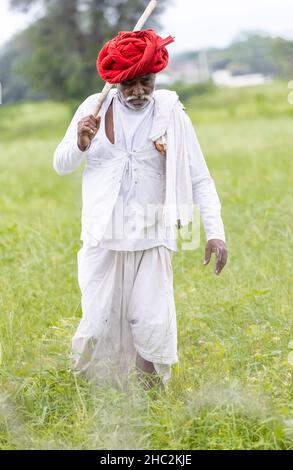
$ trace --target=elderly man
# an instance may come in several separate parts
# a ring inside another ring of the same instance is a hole
[[[177,249],[175,220],[185,226],[191,220],[181,208],[182,204],[189,207],[191,202],[199,207],[207,241],[205,251],[205,264],[209,263],[213,251],[216,255],[215,273],[219,275],[228,260],[220,201],[191,122],[175,92],[155,89],[156,74],[168,64],[168,53],[165,46],[174,40],[171,36],[164,40],[151,29],[137,32],[120,32],[117,37],[106,43],[100,52],[97,61],[97,69],[103,79],[117,85],[108,95],[97,118],[91,113],[100,94],[90,95],[78,108],[63,139],[54,153],[54,170],[62,176],[76,170],[81,162],[85,162],[82,186],[82,246],[77,254],[78,270],[78,281],[82,297],[82,318],[72,339],[73,371],[99,383],[105,380],[113,384],[126,382],[133,367],[150,388],[156,382],[166,385],[171,376],[171,365],[177,362],[177,325],[173,286],[172,255]],[[177,209],[168,213],[167,202]]]

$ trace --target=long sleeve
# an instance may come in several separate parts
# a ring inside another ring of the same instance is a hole
[[[191,121],[188,115],[185,113],[185,122],[188,154],[190,165],[190,169],[192,181],[193,202],[199,206],[201,220],[205,229],[206,241],[215,238],[225,241],[225,234],[224,227],[221,215],[221,205],[214,181],[210,174],[195,131]]]
[[[80,105],[76,111],[71,121],[64,137],[57,147],[54,153],[53,162],[53,167],[56,172],[60,175],[65,175],[70,173],[76,170],[80,165],[82,161],[86,159],[87,154],[87,150],[83,151],[80,150],[77,144],[77,125],[79,121],[83,116]]]

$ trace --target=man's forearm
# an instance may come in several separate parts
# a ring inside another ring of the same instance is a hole
[[[192,184],[193,192],[193,200],[195,204],[199,206],[201,220],[205,230],[206,239],[208,240],[216,238],[225,241],[225,234],[224,227],[221,215],[221,203],[213,180],[210,176],[206,176],[205,178]]]
[[[78,146],[76,137],[72,141],[66,142],[61,142],[56,149],[54,154],[53,161],[53,166],[56,172],[60,175],[64,175],[70,173],[74,171],[79,167],[81,162],[86,159],[87,149],[81,150]]]

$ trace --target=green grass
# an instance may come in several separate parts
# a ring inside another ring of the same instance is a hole
[[[30,103],[0,108],[0,198],[1,314],[0,449],[7,449],[293,449],[292,361],[288,344],[293,339],[292,324],[293,286],[292,266],[293,168],[293,107],[287,103],[288,90],[286,82],[272,85],[235,90],[221,89],[189,99],[185,104],[192,119],[204,153],[221,198],[230,260],[219,278],[213,274],[212,265],[203,267],[204,236],[202,231],[200,248],[193,252],[178,252],[173,257],[175,297],[177,307],[179,363],[174,368],[167,393],[147,392],[134,388],[127,394],[111,388],[97,388],[72,375],[69,368],[69,351],[71,338],[81,318],[80,295],[77,283],[76,254],[80,246],[81,169],[67,177],[59,177],[52,168],[52,154],[70,119],[70,109],[55,103]]]

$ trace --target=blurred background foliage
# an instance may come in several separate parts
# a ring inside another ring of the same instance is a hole
[[[8,103],[26,100],[54,99],[52,100],[78,102],[101,89],[102,83],[96,71],[95,60],[102,45],[119,31],[132,29],[149,0],[62,0],[10,0],[10,7],[16,11],[29,11],[39,5],[41,14],[27,29],[16,35],[0,49],[0,79],[3,89],[3,103]],[[209,71],[225,70],[233,75],[256,74],[269,75],[275,79],[289,80],[293,75],[293,41],[267,35],[242,31],[230,45],[222,49],[211,47],[206,50]],[[171,85],[183,95],[179,95],[185,100],[192,95],[198,95],[216,88],[211,80],[197,84],[188,84],[177,80]],[[170,61],[173,70],[182,69],[197,60],[201,52],[197,50],[178,54],[171,54]],[[172,4],[172,0],[162,0],[145,27],[152,27],[160,31],[160,18],[167,6]]]
[[[39,99],[48,98],[57,100],[72,99],[79,99],[97,91],[102,84],[95,67],[95,60],[102,45],[119,31],[132,29],[149,0],[82,0],[10,0],[11,8],[27,11],[38,3],[42,10],[42,16],[24,31],[17,35],[3,47],[0,53],[0,80],[3,86],[3,103],[13,102],[23,99]],[[168,2],[163,0],[152,16],[152,27],[159,27],[158,18]]]

